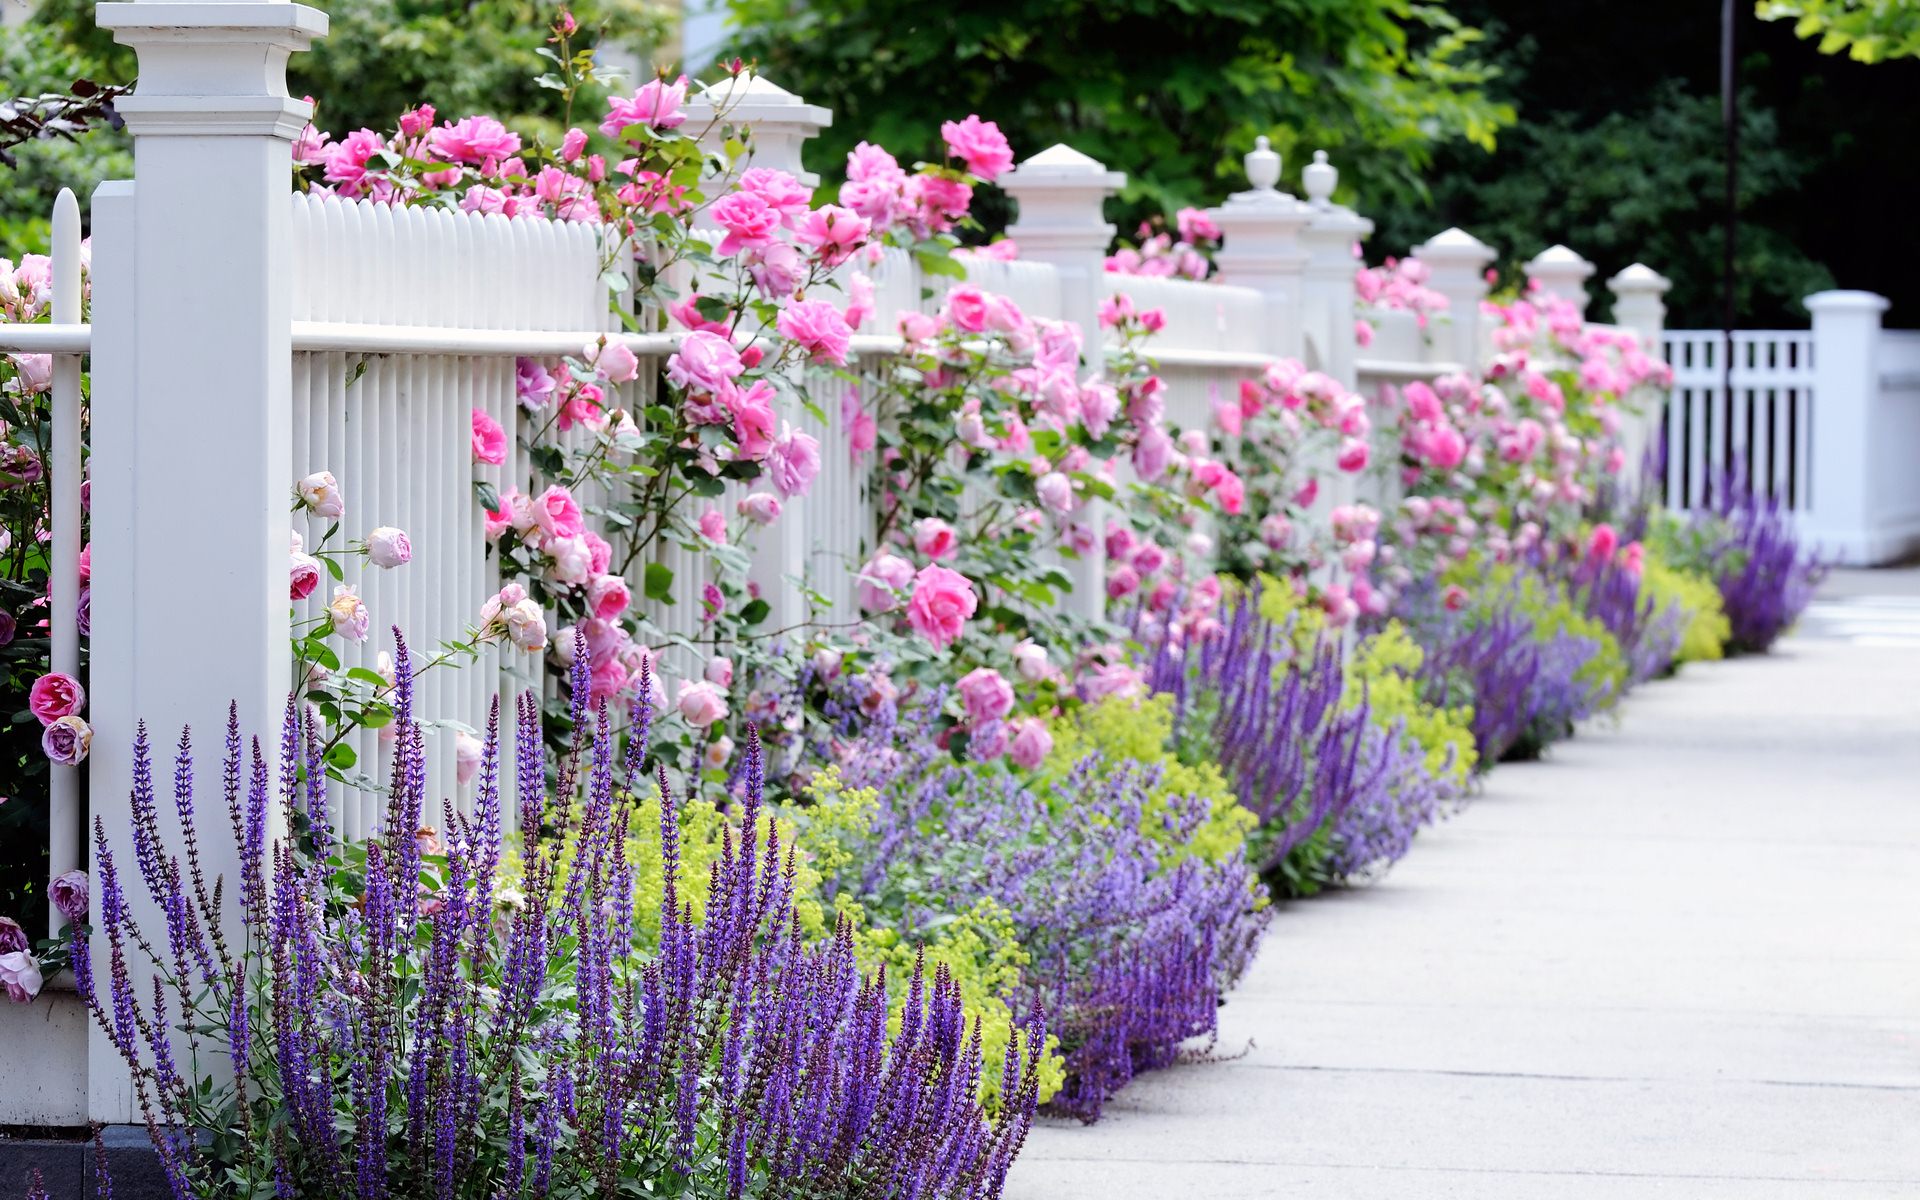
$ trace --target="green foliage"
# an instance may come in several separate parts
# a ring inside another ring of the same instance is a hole
[[[1099,753],[1109,762],[1150,765],[1161,770],[1161,780],[1151,794],[1152,804],[1144,811],[1141,832],[1166,849],[1163,861],[1174,862],[1191,856],[1211,864],[1223,863],[1240,852],[1257,823],[1252,813],[1241,807],[1223,775],[1213,763],[1196,754],[1180,755],[1174,746],[1173,697],[1164,693],[1137,700],[1113,696],[1056,718],[1050,725],[1055,747],[1043,769],[1043,777],[1059,781],[1087,754]],[[1209,802],[1209,818],[1186,840],[1174,840],[1164,819],[1169,798],[1203,797]]]
[[[132,176],[130,140],[125,133],[97,126],[74,141],[52,140],[23,143],[13,151],[19,165],[10,169],[0,167],[0,256],[17,261],[25,253],[47,254],[51,237],[50,215],[54,200],[62,186],[74,189],[84,209],[94,188],[105,179]],[[57,24],[0,27],[0,96],[13,97],[67,90],[75,80],[125,81],[112,74],[109,65],[67,39]]]
[[[1845,51],[1852,60],[1869,64],[1891,59],[1920,55],[1920,4],[1912,0],[1758,0],[1755,13],[1764,21],[1794,21],[1794,33],[1802,39],[1819,39],[1819,52],[1830,55]]]
[[[1648,552],[1643,565],[1643,587],[1659,607],[1678,603],[1688,620],[1674,664],[1723,658],[1726,644],[1731,637],[1731,628],[1717,585],[1709,574],[1675,568],[1662,561],[1657,552]]]
[[[939,123],[973,113],[998,122],[1022,157],[1062,142],[1128,173],[1128,224],[1149,212],[1209,202],[1242,183],[1239,158],[1262,133],[1296,165],[1321,148],[1337,156],[1348,184],[1364,195],[1421,195],[1435,146],[1455,140],[1490,149],[1496,133],[1513,120],[1512,108],[1487,96],[1490,73],[1477,56],[1479,31],[1459,24],[1441,6],[1393,0],[993,0],[941,7],[899,0],[732,0],[734,51],[757,60],[771,80],[835,111],[834,125],[819,138],[817,164],[830,173],[857,140],[877,141],[905,155],[936,153]]]
[[[1478,763],[1472,724],[1472,705],[1448,707],[1425,702],[1417,678],[1426,654],[1398,621],[1390,621],[1383,629],[1361,641],[1347,664],[1345,703],[1357,705],[1364,694],[1374,722],[1386,728],[1404,721],[1405,733],[1423,748],[1427,773],[1437,778],[1446,778],[1463,787]]]

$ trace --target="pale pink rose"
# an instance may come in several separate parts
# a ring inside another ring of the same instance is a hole
[[[569,586],[580,586],[586,584],[591,576],[592,549],[582,536],[549,538],[542,547],[548,559],[547,575],[554,581]]]
[[[1066,514],[1074,508],[1075,498],[1071,479],[1061,472],[1049,472],[1038,480],[1035,485],[1036,494],[1042,506],[1054,514]]]
[[[724,735],[706,744],[702,752],[702,760],[707,769],[718,770],[724,768],[732,756],[735,745],[730,737]]]
[[[810,299],[792,303],[782,310],[776,323],[778,332],[805,349],[813,361],[845,365],[853,332],[842,312],[827,301]]]
[[[953,570],[930,563],[915,575],[908,605],[908,620],[913,629],[937,648],[943,649],[960,635],[966,622],[976,612],[978,600],[970,580]]]
[[[69,922],[82,923],[87,919],[90,905],[90,883],[88,875],[82,870],[70,870],[55,878],[49,886],[49,896],[55,907]]]
[[[530,598],[522,598],[504,610],[501,615],[509,639],[522,650],[535,651],[542,649],[546,644],[546,628],[544,616],[537,603]]]
[[[746,369],[738,351],[727,338],[703,329],[684,334],[680,347],[668,360],[667,371],[669,382],[679,388],[709,393],[720,393]]]
[[[456,751],[456,779],[458,784],[463,786],[469,783],[477,774],[482,761],[484,746],[480,739],[465,731],[458,731],[456,735],[455,747]]]
[[[855,271],[847,283],[848,304],[844,315],[851,329],[857,331],[875,313],[875,288],[871,277],[861,272]]]
[[[47,354],[20,354],[11,356],[16,368],[21,386],[29,394],[43,393],[50,388],[52,375],[52,356]]]
[[[808,434],[792,430],[789,424],[783,423],[781,437],[768,452],[766,462],[770,480],[781,494],[789,498],[805,496],[820,468],[820,449],[817,440]]]
[[[1132,452],[1132,461],[1135,469],[1142,479],[1151,482],[1163,475],[1171,464],[1176,451],[1172,440],[1160,427],[1154,426],[1146,429],[1140,436]]]
[[[577,502],[565,486],[553,485],[532,501],[531,514],[535,525],[547,538],[580,536],[584,529],[584,518]]]
[[[767,526],[780,517],[782,507],[779,497],[767,492],[755,492],[740,500],[738,504],[738,512],[754,525]]]
[[[608,339],[603,336],[599,343],[586,347],[585,356],[598,373],[610,383],[624,383],[633,380],[638,375],[638,358],[631,349],[622,342]]]
[[[657,130],[670,130],[684,123],[687,115],[681,110],[688,88],[687,76],[682,75],[669,84],[664,78],[652,79],[642,86],[629,98],[609,97],[609,112],[598,128],[609,137],[619,140],[627,127],[638,125]]]
[[[997,670],[981,666],[961,677],[957,685],[970,723],[976,726],[1002,718],[1010,712],[1014,701],[1014,688]]]
[[[730,688],[734,678],[734,666],[730,658],[716,655],[710,658],[705,665],[703,675],[707,681],[724,690]]]
[[[332,599],[328,606],[328,616],[333,632],[346,639],[357,643],[365,641],[370,627],[370,614],[353,586],[341,584],[335,587]]]
[[[531,358],[521,357],[516,359],[516,393],[520,403],[530,411],[539,411],[550,401],[558,386],[555,376],[545,365]]]
[[[589,581],[587,595],[589,608],[595,616],[605,620],[614,620],[626,612],[631,603],[631,593],[625,579],[618,575],[610,574],[598,574]]]
[[[813,197],[813,190],[788,172],[773,168],[753,167],[743,172],[738,183],[739,189],[757,196],[778,213],[785,225],[793,229],[807,216]]]
[[[856,407],[847,420],[849,450],[857,459],[872,452],[877,442],[878,425],[875,417],[864,409]]]
[[[1021,678],[1030,682],[1037,682],[1048,678],[1053,672],[1045,649],[1028,638],[1022,640],[1013,647],[1012,654],[1015,671]]]
[[[943,122],[941,133],[951,155],[964,161],[970,173],[988,181],[993,180],[1013,165],[1013,154],[1008,141],[994,122],[981,120],[977,115],[970,115],[962,122]]]
[[[727,537],[726,520],[717,507],[709,505],[698,518],[697,527],[702,536],[717,544],[725,544]]]
[[[925,558],[940,561],[953,557],[958,551],[958,535],[949,522],[929,516],[914,523],[913,538],[915,551]]]
[[[383,569],[391,569],[405,564],[412,559],[412,550],[410,541],[404,531],[394,527],[380,526],[370,531],[365,539],[369,561],[374,565]]]
[[[1038,718],[1028,718],[1015,724],[1015,730],[1010,745],[1009,756],[1014,763],[1024,769],[1031,770],[1040,766],[1052,751],[1053,740],[1044,722]]]
[[[42,725],[48,725],[62,717],[82,712],[86,705],[86,693],[81,684],[72,676],[64,673],[53,672],[41,676],[32,684],[29,694],[29,709]]]
[[[1133,567],[1123,564],[1113,568],[1106,574],[1105,589],[1109,599],[1120,599],[1138,590],[1140,583],[1140,576]]]
[[[483,409],[475,408],[472,412],[472,436],[471,449],[474,462],[495,465],[505,464],[508,450],[508,439],[503,427]]]
[[[0,985],[4,985],[11,1002],[18,1004],[30,1003],[37,995],[45,982],[37,959],[24,949],[0,955]]]
[[[938,333],[939,327],[936,318],[922,313],[911,312],[900,315],[897,324],[898,331],[903,340],[910,344],[915,344],[927,341]]]
[[[301,479],[296,486],[297,499],[313,514],[326,519],[337,520],[344,515],[344,497],[334,476],[328,471],[320,471]]]
[[[290,557],[289,596],[292,601],[302,600],[311,595],[321,582],[323,569],[318,560],[304,553],[295,552]]]
[[[756,287],[769,298],[778,299],[792,296],[806,281],[809,269],[807,259],[794,247],[783,241],[774,241],[749,250],[742,257]]]
[[[1144,682],[1138,670],[1123,664],[1110,664],[1101,666],[1082,675],[1079,681],[1080,691],[1087,700],[1096,701],[1111,696],[1129,698],[1145,692]]]
[[[879,612],[893,609],[897,604],[896,594],[906,588],[914,579],[914,570],[911,564],[894,554],[883,551],[874,556],[861,570],[858,582],[859,599],[862,609],[868,612]]]
[[[682,681],[676,703],[680,715],[696,728],[706,728],[727,717],[729,709],[724,691],[711,681]]]
[[[79,715],[67,715],[58,718],[44,728],[41,748],[50,761],[63,765],[76,765],[86,759],[92,735],[91,727]]]

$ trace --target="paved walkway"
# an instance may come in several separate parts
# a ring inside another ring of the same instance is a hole
[[[1179,1068],[1137,1081],[1093,1128],[1051,1124],[1036,1130],[1007,1190],[1011,1200],[1232,1200],[1239,1197],[1736,1198],[1920,1197],[1920,573],[1852,573],[1834,581],[1801,632],[1767,658],[1701,666],[1637,692],[1616,724],[1588,728],[1541,764],[1501,766],[1465,813],[1426,835],[1382,885],[1295,905],[1273,924],[1262,956],[1223,1011],[1223,1048],[1253,1047],[1237,1061]]]

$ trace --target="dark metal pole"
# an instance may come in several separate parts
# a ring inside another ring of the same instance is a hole
[[[1725,145],[1723,271],[1723,404],[1722,411],[1725,427],[1714,440],[1720,443],[1725,459],[1722,465],[1723,477],[1730,474],[1734,459],[1733,410],[1734,331],[1738,318],[1736,281],[1738,148],[1738,102],[1736,50],[1736,25],[1738,0],[1722,0],[1721,83]],[[1716,482],[1709,477],[1708,485],[1711,489]]]

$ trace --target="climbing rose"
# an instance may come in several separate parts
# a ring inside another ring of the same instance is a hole
[[[992,313],[992,298],[978,288],[970,285],[962,285],[949,291],[944,306],[945,314],[952,324],[965,332],[976,333],[985,330]]]
[[[736,255],[742,250],[762,247],[771,244],[781,224],[780,213],[759,196],[750,192],[736,191],[721,198],[709,211],[712,219],[727,232],[717,248],[717,253],[724,257]]]
[[[941,132],[952,156],[964,160],[969,172],[989,182],[1013,165],[1013,156],[1009,143],[994,122],[984,122],[976,115],[969,115],[964,121],[943,123]]]
[[[797,229],[798,240],[814,249],[826,266],[833,267],[844,262],[867,241],[872,226],[868,220],[845,208],[834,205],[828,205],[808,213]]]
[[[502,426],[484,410],[476,408],[472,410],[472,457],[475,462],[501,466],[506,460],[508,447],[507,436]]]
[[[895,606],[895,594],[906,587],[914,578],[914,570],[910,563],[896,555],[883,551],[874,556],[861,570],[858,582],[859,600],[864,611],[873,612],[889,610]]]
[[[320,471],[303,478],[296,486],[296,494],[301,503],[316,516],[336,520],[344,515],[344,498],[335,477],[328,471]]]
[[[584,517],[578,504],[567,488],[561,485],[552,485],[533,501],[534,524],[550,537],[571,537],[580,535],[584,528]]]
[[[520,149],[521,139],[494,118],[486,116],[472,116],[437,127],[429,136],[429,142],[436,153],[449,160],[479,166],[490,160],[500,160],[510,157]]]
[[[779,518],[782,508],[779,497],[767,492],[755,492],[739,501],[738,510],[746,519],[757,525],[766,526]]]
[[[561,157],[563,161],[570,163],[577,161],[586,146],[588,138],[584,130],[577,128],[570,128],[562,140]]]
[[[49,887],[49,896],[57,910],[71,922],[80,923],[86,919],[90,905],[90,884],[88,875],[82,870],[68,870],[53,880]]]
[[[0,985],[4,985],[10,1000],[17,1004],[29,1003],[36,997],[44,983],[38,960],[26,950],[0,954]]]
[[[673,129],[685,122],[687,116],[679,110],[688,89],[688,79],[683,74],[670,84],[658,77],[641,86],[631,98],[609,97],[609,113],[599,127],[608,137],[619,139],[626,128],[635,125],[644,125],[657,130]]]
[[[483,757],[484,745],[477,737],[464,731],[456,733],[456,779],[458,784],[464,785],[470,782],[477,773]]]
[[[589,606],[594,616],[610,622],[626,612],[631,602],[630,590],[624,578],[613,574],[602,574],[593,577],[589,582],[587,593]]]
[[[43,730],[42,749],[48,759],[60,765],[77,765],[87,757],[92,731],[84,719],[76,715],[69,715],[58,718]]]
[[[611,383],[624,383],[634,379],[638,372],[638,359],[634,352],[622,342],[605,340],[604,336],[600,342],[586,347],[586,355],[599,374]]]
[[[328,616],[333,632],[350,641],[358,643],[366,640],[370,624],[370,614],[353,586],[342,584],[335,587],[332,599],[328,607]]]
[[[805,433],[792,430],[789,424],[783,423],[781,437],[772,447],[767,456],[768,474],[774,486],[782,495],[791,498],[805,495],[820,468],[820,449],[817,440]]]
[[[290,599],[297,601],[307,598],[319,585],[322,575],[322,568],[318,560],[304,553],[295,551],[290,557]]]
[[[1011,710],[1014,700],[1013,686],[993,668],[979,667],[959,679],[958,687],[968,715],[969,722],[977,726],[1003,717]]]
[[[697,522],[697,526],[702,536],[715,543],[724,544],[726,540],[726,525],[724,516],[716,507],[708,506],[701,514]]]
[[[930,564],[916,574],[908,606],[909,623],[915,631],[939,649],[943,649],[959,636],[967,620],[973,616],[978,603],[972,584],[965,576],[942,566]]]
[[[1044,722],[1038,718],[1028,718],[1017,723],[1010,747],[1010,757],[1015,764],[1025,769],[1035,769],[1043,763],[1053,748],[1053,740]]]
[[[823,300],[803,300],[790,305],[782,310],[777,321],[777,328],[780,333],[803,347],[814,361],[845,365],[849,348],[852,331],[843,314],[830,303]]]
[[[1594,527],[1591,533],[1587,549],[1588,558],[1597,562],[1611,559],[1618,544],[1618,535],[1611,525],[1603,523]]]
[[[83,687],[73,676],[58,671],[40,676],[32,685],[29,694],[29,709],[42,725],[49,725],[59,718],[84,711],[86,703],[86,694]]]
[[[725,718],[729,711],[724,692],[711,681],[682,681],[676,704],[681,716],[697,728],[706,728]]]
[[[731,660],[724,656],[716,655],[709,658],[703,670],[703,676],[709,682],[722,689],[730,688],[734,678],[734,666]]]
[[[958,536],[952,525],[937,517],[922,518],[913,525],[914,550],[924,557],[937,561],[953,557],[958,547]]]
[[[1036,682],[1047,678],[1051,671],[1046,650],[1028,638],[1016,644],[1012,651],[1016,673],[1027,681]]]
[[[745,369],[739,353],[728,339],[712,332],[696,331],[685,335],[677,352],[668,358],[667,371],[669,382],[676,387],[708,393],[719,393]]]
[[[1347,438],[1341,445],[1336,463],[1340,470],[1350,473],[1357,473],[1367,466],[1369,459],[1369,448],[1368,443],[1357,438]]]
[[[369,560],[378,567],[388,570],[411,561],[412,553],[410,541],[404,531],[394,527],[382,526],[369,531],[366,541]]]

